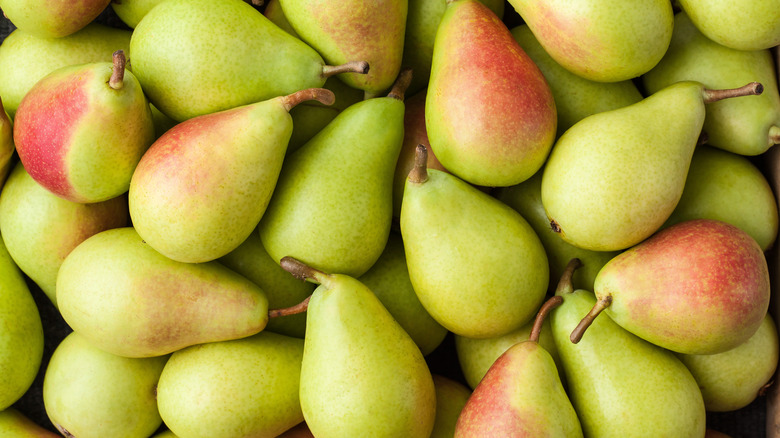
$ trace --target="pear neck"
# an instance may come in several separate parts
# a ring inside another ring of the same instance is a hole
[[[713,89],[703,88],[703,100],[705,104],[716,102],[725,99],[735,97],[751,95],[760,95],[763,91],[764,88],[762,84],[758,82],[752,82],[738,88],[728,89]]]
[[[418,144],[415,149],[414,164],[408,175],[408,180],[413,183],[420,184],[424,183],[428,180],[427,163],[427,148],[422,144]]]
[[[563,303],[563,297],[559,296],[553,296],[542,305],[535,318],[529,338],[529,341],[538,343],[544,321],[551,310]]]
[[[124,82],[124,76],[126,68],[126,58],[123,50],[118,50],[113,53],[112,58],[112,73],[108,83],[111,88],[115,90],[119,90],[123,88]]]

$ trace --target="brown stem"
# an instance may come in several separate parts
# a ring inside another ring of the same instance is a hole
[[[297,279],[319,283],[322,276],[328,275],[323,272],[307,265],[304,263],[290,256],[285,256],[280,261],[280,266],[285,270],[291,274]]]
[[[768,138],[769,140],[772,144],[780,144],[780,127],[774,125],[769,128]]]
[[[322,69],[322,73],[323,77],[328,78],[335,75],[343,73],[350,73],[367,74],[369,70],[369,64],[365,61],[352,61],[341,65],[335,66],[325,65]]]
[[[598,315],[612,303],[612,295],[608,295],[603,298],[598,300],[591,310],[589,312],[580,322],[570,334],[570,339],[572,343],[578,343],[587,329],[593,322]]]
[[[560,305],[563,301],[563,297],[559,296],[553,296],[543,304],[537,314],[529,336],[529,341],[538,343],[541,330],[545,319],[551,310]]]
[[[703,91],[703,99],[705,104],[712,103],[723,99],[749,95],[758,95],[762,93],[764,88],[762,84],[758,82],[751,82],[741,87],[732,89],[722,89],[714,90],[705,88]]]
[[[409,68],[405,68],[400,72],[389,93],[388,92],[388,97],[394,98],[398,100],[403,101],[405,92],[411,83],[412,77],[412,70]]]
[[[117,50],[112,54],[113,65],[112,74],[109,80],[109,86],[115,90],[119,90],[123,88],[123,80],[125,71],[126,63],[126,58],[123,50]]]
[[[286,110],[288,111],[303,101],[316,100],[325,105],[332,105],[335,101],[335,96],[332,91],[324,88],[310,88],[308,89],[304,89],[283,97],[283,104]]]
[[[560,296],[571,293],[574,291],[572,278],[575,270],[582,266],[582,261],[578,258],[572,258],[568,263],[561,276],[556,288],[555,295]]]
[[[414,164],[408,175],[408,180],[414,183],[420,184],[425,182],[428,180],[427,165],[427,148],[422,144],[418,144],[415,149]]]
[[[251,0],[252,5],[256,6],[257,7],[262,7],[264,3],[264,0]]]
[[[293,306],[284,308],[268,310],[268,314],[269,318],[273,318],[277,317],[293,315],[305,312],[307,311],[311,295],[309,295],[301,302]]]

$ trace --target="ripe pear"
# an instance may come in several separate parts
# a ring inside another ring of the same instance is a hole
[[[262,290],[249,280],[215,262],[192,264],[173,261],[160,254],[143,241],[132,227],[104,231],[85,240],[68,255],[60,268],[57,280],[57,299],[62,316],[69,325],[97,347],[114,354],[129,357],[161,356],[191,345],[207,342],[236,339],[256,334],[265,328],[268,318],[267,298]]]
[[[583,431],[576,413],[562,385],[556,365],[552,357],[539,343],[539,336],[543,322],[550,310],[562,302],[562,296],[551,297],[540,309],[528,340],[515,344],[498,358],[477,386],[462,411],[456,426],[455,438],[500,436],[526,437],[543,436],[570,437],[583,437]]]
[[[234,438],[241,437],[274,437],[303,421],[299,397],[300,372],[304,345],[304,340],[267,332],[262,332],[243,339],[191,346],[173,353],[160,376],[157,397],[160,414],[164,422],[177,436],[186,437]]]
[[[436,420],[430,438],[451,438],[454,436],[456,423],[459,416],[472,393],[470,389],[461,383],[438,374],[432,374],[436,393]]]
[[[48,417],[64,437],[115,437],[119,438],[148,437],[159,427],[162,421],[158,409],[156,397],[156,387],[168,357],[138,358],[121,357],[100,350],[78,333],[72,332],[57,346],[47,366],[43,385],[43,399]]]
[[[0,188],[4,182],[13,164],[11,160],[14,154],[15,148],[13,137],[13,130],[12,123],[7,113],[3,108],[2,102],[0,99]]]
[[[141,157],[154,140],[154,127],[149,105],[138,82],[130,71],[125,71],[125,56],[122,50],[113,54],[113,63],[94,63],[60,68],[39,81],[25,96],[19,106],[14,121],[14,136],[17,152],[25,168],[34,180],[56,195],[74,202],[89,203],[105,201],[125,193],[128,189],[133,172]]]
[[[307,326],[300,380],[300,400],[305,420],[314,436],[319,438],[338,437],[410,437],[429,437],[433,429],[436,413],[435,389],[431,374],[420,350],[409,336],[393,318],[373,292],[353,277],[341,274],[329,274],[313,269],[290,257],[285,257],[281,262],[283,267],[298,278],[319,283],[307,305]]]
[[[604,309],[612,320],[628,331],[650,342],[675,352],[689,354],[716,354],[732,349],[745,342],[758,330],[768,310],[770,294],[768,266],[763,251],[752,237],[735,226],[719,221],[707,219],[697,219],[676,224],[657,233],[648,239],[618,255],[605,265],[596,277],[594,291],[599,301],[571,335],[572,342],[577,342],[582,336],[582,332]]]
[[[133,31],[130,43],[133,70],[150,100],[160,111],[177,121],[290,94],[303,89],[322,87],[327,77],[346,71],[367,72],[368,64],[359,60],[355,63],[340,67],[327,66],[316,51],[298,39],[283,31],[250,5],[241,0],[170,0],[159,4],[147,13]],[[225,23],[215,27],[213,23]]]
[[[288,110],[302,101],[316,99],[326,103],[333,101],[333,93],[323,89],[306,89],[292,94],[190,119],[169,130],[151,146],[140,161],[130,183],[129,208],[135,229],[148,244],[167,257],[182,262],[196,263],[210,261],[225,255],[240,245],[256,227],[264,213],[279,176],[292,129],[292,120]]]
[[[39,312],[23,276],[8,253],[1,237],[0,240],[0,321],[4,321],[0,328],[0,410],[6,409],[18,400],[30,388],[39,370],[43,354],[43,330]]]
[[[633,105],[592,115],[575,124],[558,139],[544,169],[541,192],[543,205],[552,226],[564,240],[575,246],[596,251],[612,251],[624,249],[637,244],[659,229],[675,208],[681,196],[693,152],[701,132],[705,114],[705,104],[729,97],[760,93],[763,88],[759,83],[752,83],[738,89],[710,90],[698,82],[686,81],[671,85]]]
[[[437,32],[425,108],[426,126],[431,147],[442,165],[460,178],[473,184],[487,186],[507,186],[519,183],[533,175],[543,165],[554,142],[557,122],[555,103],[547,82],[538,68],[512,37],[506,26],[487,7],[475,0],[449,0]]]
[[[112,0],[110,5],[116,15],[130,28],[135,28],[142,18],[155,6],[164,0]]]
[[[0,436],[8,437],[29,438],[59,438],[60,436],[37,424],[18,410],[12,407],[0,411]]]
[[[71,250],[88,237],[105,230],[127,226],[129,218],[126,196],[120,196],[103,202],[87,204],[77,203],[63,199],[53,194],[34,181],[19,162],[15,166],[0,194],[0,227],[3,231],[7,249],[20,269],[38,285],[56,307],[56,280],[60,265]]]
[[[295,37],[300,39],[300,37],[287,19],[282,8],[280,0],[270,0],[265,2],[265,6],[263,13],[266,17],[284,31]]]
[[[691,18],[696,27],[710,39],[728,47],[746,51],[768,49],[780,44],[780,9],[777,2],[773,0],[753,0],[737,3],[704,1],[698,0],[680,0],[679,5]]]
[[[764,89],[760,96],[747,99],[728,99],[707,105],[703,129],[707,136],[707,144],[739,154],[752,156],[764,153],[769,147],[780,142],[780,103],[773,55],[768,49],[749,51],[734,49],[718,44],[702,34],[683,11],[675,15],[675,25],[671,44],[663,59],[651,70],[641,77],[647,93],[653,93],[675,82],[687,80],[697,81],[712,89],[737,87],[751,81],[763,83]]]
[[[537,235],[521,215],[501,202],[454,176],[434,169],[426,169],[427,158],[424,146],[419,145],[414,168],[406,181],[400,219],[400,225],[411,282],[421,302],[430,315],[443,326],[454,333],[462,336],[480,338],[500,336],[517,329],[533,317],[544,298],[549,277],[548,261],[543,247]]]
[[[95,19],[101,12],[107,8],[111,0],[82,0],[77,2],[67,1],[31,0],[0,0],[0,8],[5,16],[18,28],[41,38],[58,38],[70,35],[82,29]]]
[[[643,0],[628,3],[621,0],[589,0],[571,4],[565,0],[508,0],[533,32],[540,43],[556,62],[573,73],[589,80],[601,82],[615,82],[632,79],[650,70],[663,56],[669,45],[673,26],[673,12],[671,3],[666,0]]]
[[[13,118],[20,102],[26,93],[42,78],[56,69],[70,65],[77,65],[96,62],[111,62],[113,52],[119,50],[128,51],[131,33],[127,30],[110,27],[92,22],[83,29],[66,37],[56,38],[41,38],[17,29],[7,36],[0,46],[0,91],[6,111]]]

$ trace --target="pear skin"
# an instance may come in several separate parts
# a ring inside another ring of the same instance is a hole
[[[0,411],[0,436],[27,438],[60,438],[61,436],[50,431],[37,424],[18,410],[12,407]]]
[[[101,12],[107,8],[111,0],[81,0],[77,2],[52,2],[45,0],[0,0],[0,7],[4,14],[15,26],[40,38],[61,38],[72,34],[82,29],[94,20]]]
[[[0,189],[5,181],[7,176],[11,169],[12,165],[12,159],[15,149],[13,138],[13,126],[8,114],[3,108],[2,101],[0,101]]]
[[[118,1],[111,1],[110,6],[118,17],[130,28],[135,28],[142,18],[155,6],[164,0],[120,0]]]
[[[679,5],[691,18],[696,25],[708,38],[725,46],[744,51],[768,49],[780,44],[780,12],[775,2],[756,0],[738,3],[724,3],[695,0],[680,0]]]
[[[436,392],[436,420],[430,438],[452,438],[454,435],[456,423],[461,412],[472,392],[468,387],[459,382],[437,374],[432,375]]]

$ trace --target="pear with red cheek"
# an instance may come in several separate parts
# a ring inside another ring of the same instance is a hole
[[[530,177],[541,168],[551,149],[556,135],[557,115],[552,93],[540,70],[514,39],[504,23],[488,8],[476,0],[449,0],[436,36],[425,111],[427,132],[431,147],[442,165],[460,178],[472,184],[494,187],[518,184]]]
[[[584,329],[605,309],[611,319],[628,331],[650,342],[675,352],[687,354],[714,354],[730,350],[745,342],[758,330],[768,310],[770,295],[768,267],[763,251],[752,237],[735,226],[715,220],[697,219],[677,224],[657,233],[648,239],[613,258],[598,273],[594,285],[597,302],[589,313],[571,333],[571,340],[576,343],[582,337]]]
[[[87,26],[105,9],[109,6],[110,0],[0,0],[0,8],[5,16],[19,29],[42,38],[57,38],[67,36],[76,32]]]

